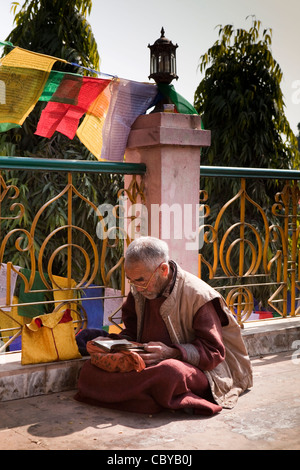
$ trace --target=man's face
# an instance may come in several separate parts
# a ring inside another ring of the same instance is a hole
[[[134,286],[138,292],[148,299],[153,299],[157,297],[163,289],[168,279],[169,268],[167,263],[162,263],[155,268],[151,269],[143,263],[137,262],[138,263],[127,264],[125,262],[125,272],[130,284]]]

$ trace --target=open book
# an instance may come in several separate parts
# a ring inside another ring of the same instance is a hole
[[[144,349],[143,345],[138,345],[129,341],[125,339],[103,339],[103,337],[98,337],[100,338],[95,338],[92,342],[93,345],[97,346],[104,351],[111,352],[116,352],[125,350],[138,351],[143,351]]]

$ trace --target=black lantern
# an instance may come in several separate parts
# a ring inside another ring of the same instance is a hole
[[[157,84],[160,83],[170,84],[173,79],[178,79],[176,67],[176,49],[178,45],[174,45],[169,39],[165,38],[164,33],[165,35],[164,27],[161,30],[161,37],[155,41],[153,45],[147,45],[150,49],[150,74],[148,78],[153,78]]]

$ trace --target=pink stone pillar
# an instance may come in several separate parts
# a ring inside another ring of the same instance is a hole
[[[199,215],[200,163],[200,149],[210,145],[210,131],[201,130],[201,118],[197,115],[188,115],[172,113],[154,113],[139,117],[132,126],[127,145],[126,158],[126,163],[145,163],[147,171],[144,177],[146,204],[148,215],[148,235],[154,236],[166,241],[169,245],[171,258],[180,264],[182,268],[198,275],[198,237]],[[124,181],[127,188],[131,177],[127,176]]]

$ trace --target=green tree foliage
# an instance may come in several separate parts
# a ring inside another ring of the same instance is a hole
[[[200,59],[199,67],[204,76],[195,93],[194,106],[202,117],[205,128],[211,130],[211,147],[202,150],[201,165],[227,166],[238,167],[291,168],[299,164],[299,154],[297,150],[297,141],[285,116],[283,96],[280,85],[282,78],[282,72],[279,65],[272,56],[271,47],[272,29],[261,30],[261,23],[253,17],[250,30],[236,29],[230,24],[219,28],[219,38],[215,43]],[[211,209],[211,217],[207,223],[213,223],[224,204],[235,195],[240,188],[240,183],[237,179],[213,178],[201,178],[201,188],[207,190],[209,198],[208,203]],[[270,180],[248,179],[246,183],[247,192],[264,210],[270,223],[276,222],[270,208],[274,202],[274,197],[280,186],[277,181]],[[239,203],[231,206],[225,211],[220,232],[220,239],[228,228],[239,221]],[[246,221],[255,227],[264,239],[264,229],[261,218],[254,206],[249,205],[246,214]],[[204,258],[211,261],[212,253],[212,245],[205,245],[201,252]],[[252,256],[249,245],[245,252],[245,265],[250,267]],[[231,242],[240,234],[232,231],[232,236],[227,240]],[[234,267],[237,273],[238,251],[235,257],[236,263]],[[251,240],[255,246],[256,239]]]
[[[254,19],[249,31],[242,29],[235,30],[231,24],[219,28],[219,39],[200,59],[200,71],[206,73],[195,93],[195,107],[202,116],[205,128],[212,130],[212,143],[210,148],[203,152],[202,163],[229,166],[277,168],[291,168],[295,163],[297,142],[284,113],[284,102],[280,85],[282,78],[282,72],[279,65],[272,56],[271,47],[271,40],[272,30],[266,29],[260,34],[261,22]]]
[[[91,27],[86,18],[91,13],[92,5],[92,0],[26,0],[22,6],[17,2],[12,2],[12,10],[15,15],[14,20],[16,26],[11,32],[7,39],[14,44],[27,49],[65,59],[69,62],[77,63],[85,67],[89,67],[98,69],[99,65],[99,56],[96,42]]]
[[[99,71],[99,56],[96,42],[90,25],[87,20],[92,8],[92,0],[26,0],[21,7],[17,1],[12,4],[15,27],[6,39],[16,46],[26,49],[60,58]],[[0,136],[0,155],[7,155],[48,158],[96,160],[94,156],[82,145],[77,136],[72,140],[57,132],[49,139],[34,135],[41,112],[46,104],[39,101],[20,129],[13,129]],[[33,219],[39,208],[63,189],[67,183],[66,174],[24,171],[6,171],[5,176],[7,184],[15,184],[20,190],[19,202],[24,205],[26,212],[21,222],[7,223],[3,222],[2,233],[18,227],[30,230]],[[73,173],[73,183],[81,194],[98,206],[103,203],[116,204],[117,192],[122,183],[122,177],[117,175],[97,174],[93,173],[77,174]],[[60,198],[55,205],[47,209],[41,218],[35,241],[37,254],[46,236],[56,227],[67,224],[66,199]],[[97,215],[78,197],[73,204],[74,223],[82,227],[93,236],[101,252],[101,242],[96,236]],[[29,266],[29,259],[15,250],[13,239],[5,252],[11,261],[21,266]],[[56,256],[53,271],[59,275],[66,275],[66,251],[62,251]],[[46,261],[57,247],[67,243],[66,238],[55,236],[49,243],[45,255]],[[57,70],[94,75],[86,70],[56,62],[53,68]],[[75,239],[78,234],[74,234],[74,242],[83,247],[92,255],[90,244],[86,244],[82,236],[80,240]],[[82,268],[78,259],[74,259],[73,269],[80,279]],[[114,265],[119,256],[121,248],[120,247],[108,261],[109,265]],[[4,55],[10,52],[10,47],[5,47]],[[101,275],[96,281],[101,284]]]

